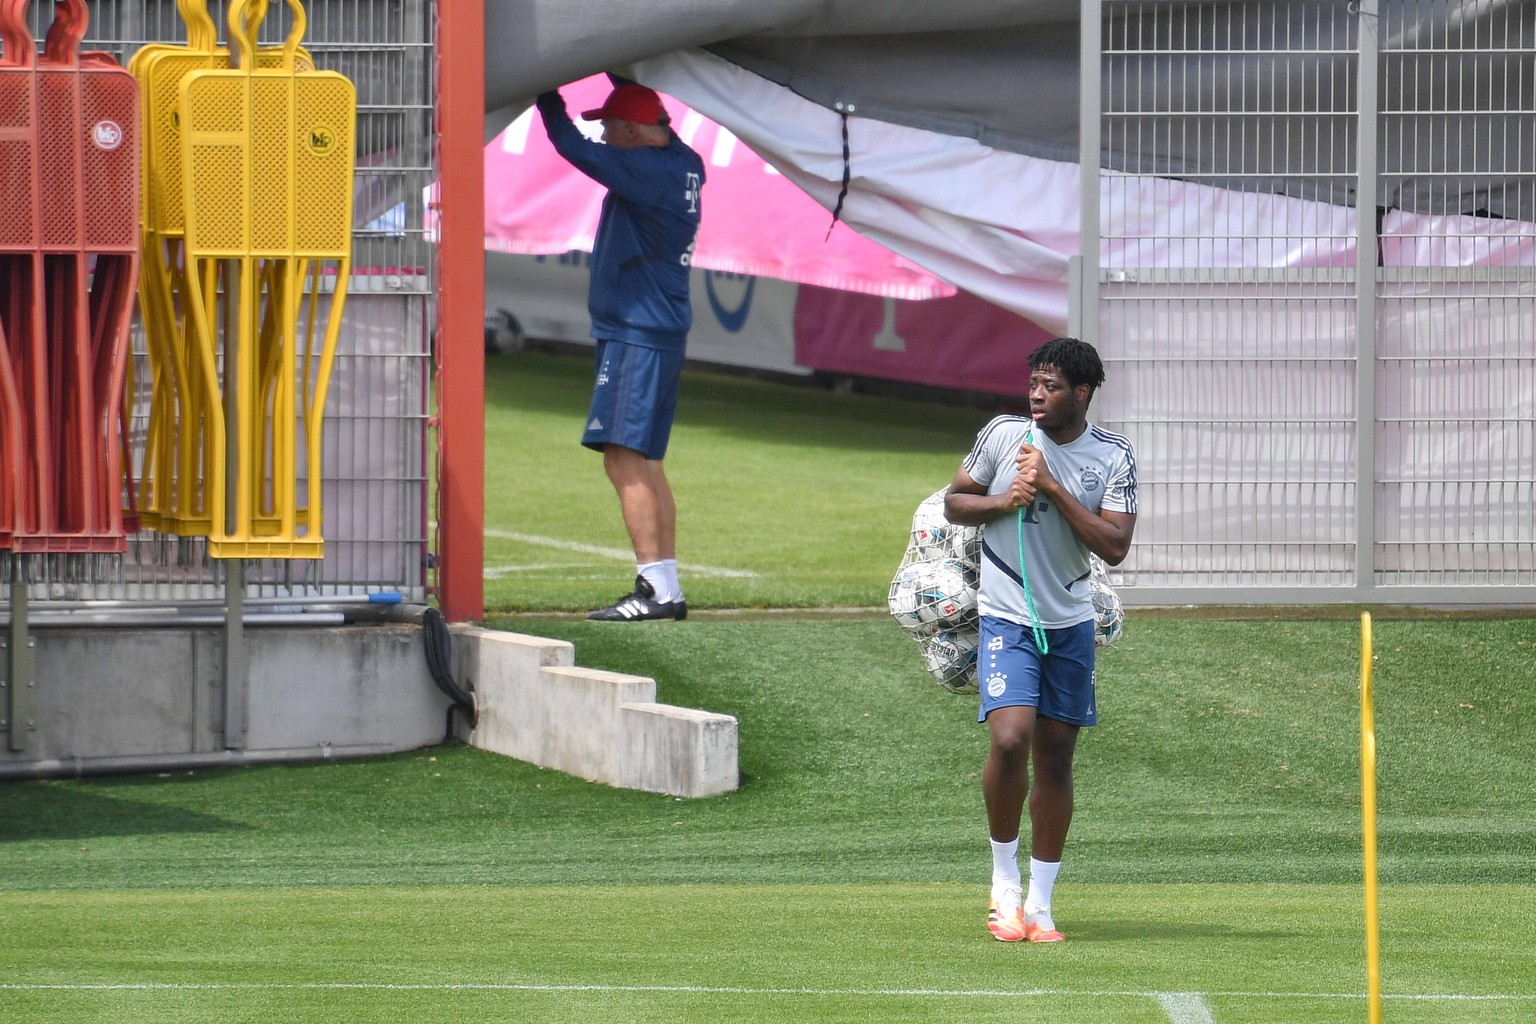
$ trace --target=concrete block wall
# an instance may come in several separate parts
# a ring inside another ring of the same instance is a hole
[[[34,628],[29,635],[35,649],[34,705],[26,721],[8,722],[4,687],[0,689],[0,778],[68,776],[377,755],[405,751],[443,741],[449,703],[428,674],[419,624],[247,628],[244,637],[246,678],[231,690],[223,672],[226,642],[222,630],[194,628]],[[232,702],[239,702],[238,720],[248,723],[238,736],[226,735]]]
[[[28,634],[36,659],[30,679],[10,680],[0,667],[0,779],[131,772],[387,754],[443,741],[449,703],[430,678],[419,624],[384,625],[246,629],[244,680],[228,681],[223,670],[226,641],[221,629],[35,628]],[[655,680],[576,666],[571,643],[459,625],[452,630],[455,681],[475,691],[480,720],[472,732],[454,715],[460,738],[485,749],[616,786],[691,798],[729,792],[739,785],[737,721],[729,716],[658,703]],[[30,687],[23,714],[13,684]],[[236,734],[225,734],[232,721],[245,723]]]
[[[739,786],[737,721],[731,716],[657,703],[654,679],[575,666],[574,647],[567,642],[467,626],[454,626],[454,678],[475,693],[479,721],[466,738],[474,746],[611,785],[685,797],[703,797],[731,791]]]

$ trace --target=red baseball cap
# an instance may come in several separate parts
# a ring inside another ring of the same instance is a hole
[[[631,83],[618,86],[611,92],[602,107],[584,112],[582,118],[590,121],[614,119],[647,125],[658,125],[667,116],[659,95],[651,89],[642,85]]]

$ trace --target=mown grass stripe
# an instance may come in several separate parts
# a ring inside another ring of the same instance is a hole
[[[1156,996],[1173,1024],[1215,1024],[1214,1019],[1201,993],[1195,992],[1161,992]]]
[[[344,991],[520,991],[554,993],[679,993],[683,994],[835,997],[1026,998],[1149,998],[1185,1015],[1172,1017],[1177,1022],[1212,1020],[1204,998],[1299,1000],[1362,1000],[1364,992],[1309,992],[1261,991],[1168,992],[1145,990],[1082,990],[1051,988],[1022,989],[844,988],[674,985],[556,984],[501,982],[408,983],[400,982],[201,982],[46,983],[3,982],[0,991]],[[1536,1001],[1535,994],[1409,993],[1385,993],[1383,999],[1416,1002],[1513,1002]]]

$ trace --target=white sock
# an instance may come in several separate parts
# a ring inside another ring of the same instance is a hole
[[[668,591],[672,595],[671,600],[681,602],[684,598],[678,575],[678,564],[676,558],[668,558],[661,561],[668,583]]]
[[[637,565],[638,574],[650,583],[655,592],[654,599],[660,602],[672,601],[672,587],[668,580],[664,561],[657,561]]]
[[[993,898],[997,898],[1003,889],[1010,887],[1022,888],[1020,871],[1017,859],[1019,840],[1017,839],[1005,843],[990,839],[993,858],[992,891]]]
[[[1030,877],[1025,909],[1026,914],[1037,912],[1050,912],[1052,893],[1061,862],[1044,862],[1031,857],[1029,862],[1030,868]]]

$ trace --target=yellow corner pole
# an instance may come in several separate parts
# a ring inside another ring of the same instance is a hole
[[[1376,751],[1372,683],[1372,621],[1369,612],[1361,614],[1361,748],[1363,843],[1368,1004],[1368,1020],[1373,1024],[1379,1024],[1381,1017],[1381,981],[1380,970],[1376,811]]]

